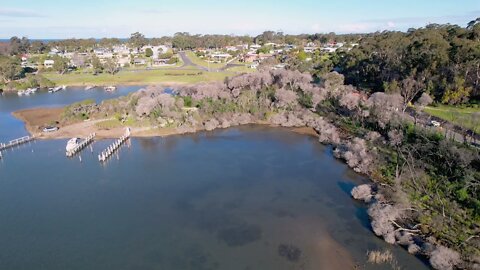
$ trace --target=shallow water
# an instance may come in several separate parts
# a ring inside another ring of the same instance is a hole
[[[0,163],[0,261],[0,269],[257,269],[340,269],[351,260],[363,269],[392,269],[388,266],[373,266],[365,263],[365,252],[374,249],[389,249],[393,251],[402,269],[429,269],[423,263],[400,248],[386,244],[371,233],[363,204],[353,201],[348,194],[352,186],[366,181],[331,156],[331,148],[320,145],[316,138],[294,133],[284,129],[249,126],[181,136],[133,139],[103,166],[97,161],[96,154],[108,145],[109,140],[95,142],[93,152],[87,149],[81,154],[82,162],[78,158],[66,159],[64,151],[66,140],[37,141],[4,152],[4,159]],[[291,247],[294,251],[288,260],[280,247]],[[11,124],[2,122],[3,127]]]
[[[95,88],[87,91],[82,87],[68,87],[67,90],[61,91],[54,93],[49,93],[45,90],[41,90],[35,94],[27,96],[19,96],[14,93],[5,93],[4,95],[0,95],[0,142],[4,142],[19,137],[24,136],[28,134],[24,127],[23,123],[17,119],[11,116],[11,112],[24,109],[39,107],[57,107],[64,106],[69,104],[87,99],[92,99],[99,103],[104,100],[126,95],[131,92],[139,90],[142,86],[120,86],[113,92],[107,92],[102,89],[104,88]]]

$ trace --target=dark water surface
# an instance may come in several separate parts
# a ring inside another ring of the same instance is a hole
[[[428,269],[423,263],[400,248],[386,244],[371,233],[363,205],[352,200],[349,195],[351,186],[366,181],[331,156],[331,149],[318,143],[316,138],[294,133],[284,129],[250,126],[188,135],[146,139],[134,139],[106,164],[100,165],[95,155],[112,141],[95,142],[93,153],[86,149],[82,154],[82,162],[77,158],[67,159],[64,152],[66,140],[38,141],[4,152],[4,159],[0,161],[0,269],[251,269],[330,269],[333,262],[353,260],[360,265],[360,269],[391,269],[390,265],[373,266],[365,263],[365,252],[374,249],[391,249],[403,269]],[[0,141],[24,131],[8,116],[11,111],[32,106],[61,105],[87,98],[85,92],[66,91],[63,99],[49,103],[52,97],[34,96],[31,103],[13,97],[0,99],[0,134]],[[106,94],[99,92],[88,94],[99,101]],[[285,255],[285,246],[291,252]]]

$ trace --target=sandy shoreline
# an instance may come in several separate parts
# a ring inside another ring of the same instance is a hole
[[[191,85],[191,83],[177,82],[122,82],[121,84],[109,83],[101,83],[95,84],[80,82],[76,83],[65,84],[66,87],[84,87],[94,85],[97,87],[114,86],[151,86],[151,85],[155,86],[159,86],[163,87],[170,88],[178,86],[186,86]],[[15,93],[19,91],[19,89],[3,89],[3,93]]]
[[[125,131],[125,127],[103,128],[97,124],[105,121],[112,120],[111,118],[97,119],[87,121],[72,123],[61,123],[61,117],[64,107],[58,108],[35,108],[16,111],[11,114],[23,122],[28,132],[32,135],[39,139],[67,139],[75,137],[86,137],[92,133],[96,133],[96,137],[100,139],[110,139],[117,138],[123,135]],[[131,127],[131,137],[160,137],[183,134],[175,128],[146,127]],[[317,136],[316,132],[313,128],[303,127],[291,128],[290,130],[296,133],[312,136]],[[58,131],[46,133],[42,131],[43,127],[51,125],[59,127]],[[259,125],[271,125],[267,123],[255,123]]]

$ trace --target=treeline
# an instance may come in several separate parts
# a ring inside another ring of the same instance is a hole
[[[310,42],[320,43],[337,42],[355,42],[365,35],[355,34],[338,35],[334,33],[320,34],[312,34],[290,35],[280,32],[266,31],[256,37],[248,36],[222,35],[203,35],[197,34],[193,35],[186,32],[179,32],[171,36],[167,36],[156,38],[147,38],[142,34],[138,32],[132,34],[128,39],[111,38],[93,39],[95,38],[83,39],[77,39],[73,38],[69,39],[49,41],[31,40],[25,37],[13,37],[7,42],[0,43],[0,54],[7,55],[19,55],[27,53],[31,53],[40,54],[49,52],[53,47],[62,51],[88,52],[97,47],[106,48],[111,48],[116,45],[127,44],[137,48],[147,44],[154,45],[170,45],[177,49],[214,48],[221,48],[227,46],[232,46],[242,44],[263,44],[272,42],[280,44],[304,45]]]
[[[361,39],[360,45],[341,55],[336,63],[345,77],[347,82],[372,91],[384,91],[390,93],[396,92],[407,84],[414,82],[413,87],[419,89],[418,93],[425,92],[433,96],[436,101],[448,104],[456,104],[465,103],[470,100],[478,100],[480,96],[480,18],[470,22],[466,27],[447,24],[443,25],[431,24],[421,29],[411,29],[407,32],[384,32],[366,36]]]

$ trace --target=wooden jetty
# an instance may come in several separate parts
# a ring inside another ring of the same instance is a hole
[[[122,145],[129,139],[130,135],[130,128],[127,128],[125,134],[118,139],[114,142],[98,155],[98,159],[100,162],[104,162],[108,160],[121,146]]]
[[[86,147],[93,142],[94,139],[96,135],[95,133],[92,133],[89,135],[73,149],[69,151],[66,151],[66,156],[68,157],[72,157],[76,154],[80,152]]]
[[[0,143],[0,151],[2,151],[12,147],[26,143],[31,141],[35,139],[34,138],[33,136],[26,136],[12,140],[7,143]]]

